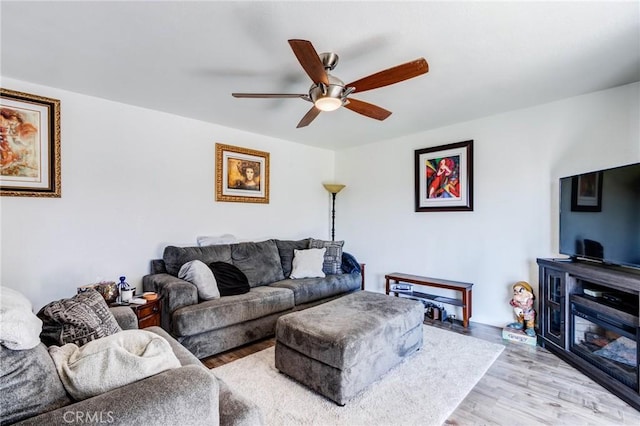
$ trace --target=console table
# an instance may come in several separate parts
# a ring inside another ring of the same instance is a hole
[[[419,299],[425,299],[450,305],[462,307],[463,318],[462,322],[465,329],[469,324],[469,319],[472,315],[472,283],[461,282],[434,278],[394,272],[394,273],[385,275],[386,283],[386,295],[393,291],[396,297],[401,293]],[[448,289],[457,291],[461,293],[461,299],[457,299],[414,291],[410,292],[398,292],[390,290],[390,280],[393,280],[396,284],[402,282],[428,287]]]

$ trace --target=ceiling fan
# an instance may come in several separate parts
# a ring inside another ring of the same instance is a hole
[[[362,115],[379,120],[383,120],[390,116],[391,112],[375,105],[349,97],[353,92],[357,93],[382,87],[400,82],[424,74],[428,72],[428,63],[422,58],[381,71],[347,84],[328,72],[334,69],[338,62],[338,56],[334,53],[317,53],[311,42],[305,40],[293,39],[288,41],[301,66],[313,82],[307,94],[259,93],[231,93],[235,98],[300,98],[315,104],[305,115],[298,124],[297,128],[308,126],[322,111],[334,111],[342,106]]]

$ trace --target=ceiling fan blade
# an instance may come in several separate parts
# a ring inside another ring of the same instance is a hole
[[[329,81],[322,62],[319,57],[319,56],[311,42],[304,40],[293,39],[288,41],[294,53],[304,70],[315,84],[323,83],[328,85]]]
[[[345,87],[355,87],[355,92],[357,93],[382,87],[400,82],[424,74],[428,72],[428,64],[424,57],[416,60],[390,68],[368,76],[345,85]]]
[[[351,98],[348,99],[349,102],[344,105],[344,107],[362,115],[375,119],[382,121],[389,117],[392,113],[392,112],[372,104],[366,102]]]
[[[297,128],[305,127],[307,126],[320,114],[321,110],[315,107],[315,106],[310,109],[300,121],[297,126]]]
[[[266,93],[232,93],[232,96],[238,98],[300,98],[304,99],[308,97],[308,94],[288,94]]]

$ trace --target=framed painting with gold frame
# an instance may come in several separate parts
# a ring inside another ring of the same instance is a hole
[[[60,113],[60,101],[56,99],[0,88],[0,196],[61,197]]]
[[[269,153],[240,147],[216,143],[216,201],[255,203],[269,203]]]

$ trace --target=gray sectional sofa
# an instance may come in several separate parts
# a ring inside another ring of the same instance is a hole
[[[40,343],[32,349],[12,350],[0,344],[0,390],[2,394],[2,403],[0,407],[0,424],[33,425],[95,424],[128,425],[165,424],[251,426],[263,424],[262,414],[257,406],[232,390],[229,386],[209,371],[189,352],[159,327],[151,327],[144,329],[164,337],[169,343],[181,366],[80,401],[74,401],[66,391],[44,343]],[[122,329],[137,328],[137,318],[129,307],[118,307],[111,310]]]
[[[295,241],[272,239],[260,242],[245,242],[197,247],[166,246],[162,259],[152,260],[150,274],[143,277],[143,290],[158,292],[162,298],[162,327],[166,330],[197,357],[201,359],[259,339],[274,335],[276,321],[281,315],[322,303],[361,289],[363,281],[359,264],[353,256],[341,250],[341,242],[324,242],[310,238]],[[205,301],[199,300],[196,286],[177,277],[181,267],[192,260],[199,260],[208,265],[214,262],[226,262],[234,265],[246,275],[250,288],[249,292]],[[323,278],[310,278],[290,279],[294,250],[306,250],[313,244],[317,246],[324,244],[335,249],[338,244],[338,273],[327,275]]]

